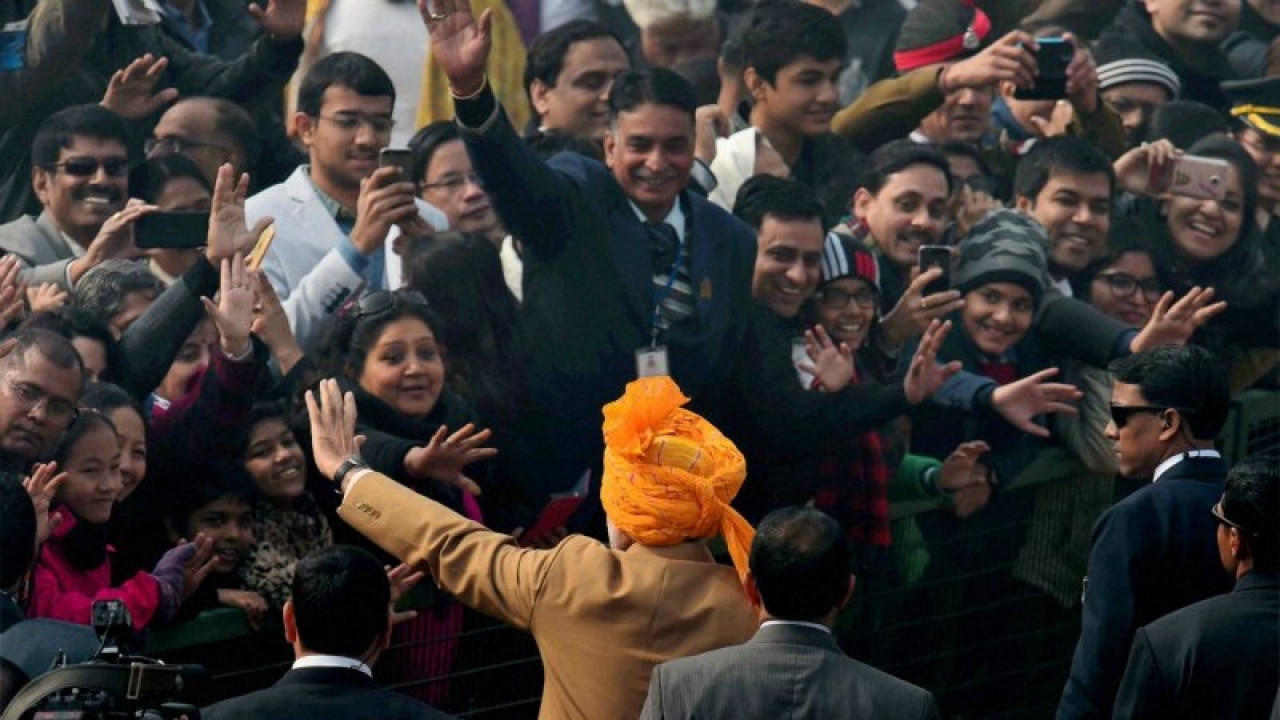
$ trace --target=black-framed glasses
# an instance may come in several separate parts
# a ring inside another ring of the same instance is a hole
[[[430,304],[422,294],[416,290],[408,289],[402,289],[397,291],[379,290],[363,294],[355,303],[351,313],[354,318],[360,318],[378,316],[392,311],[402,303],[409,303],[429,308]]]
[[[457,174],[448,174],[433,182],[423,184],[422,189],[438,189],[450,194],[456,194],[462,191],[468,183],[474,184],[482,190],[486,187],[481,177],[474,173]]]
[[[201,148],[212,148],[228,154],[232,149],[222,145],[191,140],[175,136],[168,136],[161,138],[149,138],[144,143],[144,152],[149,155],[157,150],[167,154],[181,154],[185,150],[193,150]]]
[[[123,177],[129,172],[129,163],[127,158],[121,157],[113,157],[100,159],[91,157],[74,157],[61,162],[51,164],[45,169],[61,171],[68,175],[76,177],[90,177],[96,174],[100,168],[110,177]]]
[[[1219,524],[1236,530],[1241,533],[1253,537],[1257,537],[1256,533],[1226,517],[1221,507],[1220,501],[1210,508],[1210,512]]]
[[[318,115],[318,119],[332,123],[338,129],[345,132],[354,132],[362,125],[366,126],[377,135],[389,135],[395,124],[394,119],[388,115],[375,115],[351,112],[341,112],[330,116]]]
[[[26,382],[17,382],[6,376],[3,381],[12,395],[16,399],[25,407],[28,413],[42,407],[51,424],[70,425],[78,417],[79,411],[75,404],[52,396],[36,386]]]
[[[1139,405],[1131,406],[1111,404],[1110,409],[1111,418],[1118,430],[1126,425],[1131,416],[1142,413],[1159,415],[1168,410],[1176,410],[1184,414],[1193,414],[1194,410],[1170,406],[1159,406]]]
[[[874,309],[877,305],[877,296],[873,290],[864,288],[854,293],[850,293],[841,289],[832,287],[817,291],[816,296],[823,306],[829,310],[838,311],[846,309],[852,303],[863,309]]]
[[[1112,294],[1118,298],[1129,298],[1136,292],[1140,290],[1144,299],[1148,302],[1153,304],[1159,301],[1163,291],[1158,279],[1153,277],[1140,280],[1134,276],[1123,272],[1101,273],[1096,278],[1103,280],[1108,286]]]

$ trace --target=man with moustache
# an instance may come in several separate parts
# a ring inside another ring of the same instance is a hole
[[[133,243],[133,222],[152,208],[139,202],[128,202],[128,134],[122,118],[99,105],[78,105],[56,112],[42,123],[32,143],[32,186],[44,209],[38,217],[24,216],[0,227],[0,249],[21,259],[23,280],[33,285],[51,283],[69,292],[87,271],[109,258],[132,259],[141,255]]]
[[[1225,374],[1209,353],[1201,347],[1164,345],[1111,364],[1116,378],[1111,398],[1111,421],[1105,431],[1112,443],[1122,477],[1152,481],[1104,513],[1094,528],[1083,599],[1082,629],[1056,719],[1109,718],[1135,631],[1171,611],[1231,589],[1231,579],[1223,573],[1215,542],[1217,523],[1207,510],[1221,498],[1227,467],[1212,443],[1226,421],[1230,400]]]

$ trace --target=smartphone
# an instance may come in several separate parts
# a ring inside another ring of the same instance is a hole
[[[210,215],[208,211],[177,211],[173,212],[155,212],[142,215],[135,221],[135,245],[140,248],[156,248],[187,249],[203,247],[207,244]]]
[[[918,266],[921,273],[936,267],[942,269],[943,273],[941,277],[927,284],[922,294],[926,296],[946,291],[951,289],[951,267],[952,259],[951,248],[947,246],[931,245],[924,245],[919,248],[918,261]]]
[[[527,545],[533,541],[546,535],[565,525],[573,514],[587,497],[591,472],[589,468],[582,474],[572,490],[568,492],[552,494],[550,500],[534,524],[521,534],[517,541],[521,545]]]
[[[1016,88],[1014,98],[1021,100],[1053,100],[1066,98],[1066,83],[1067,69],[1075,52],[1075,46],[1061,37],[1036,38],[1037,49],[1035,53],[1038,71],[1033,88]]]
[[[1230,165],[1225,159],[1190,155],[1184,155],[1171,162],[1167,162],[1163,166],[1151,168],[1148,179],[1148,191],[1154,194],[1168,193],[1186,197],[1220,200],[1224,198],[1226,192],[1225,181]]]
[[[413,154],[411,150],[403,148],[382,148],[379,154],[379,167],[396,167],[400,169],[401,176],[400,181],[411,181],[413,166]]]

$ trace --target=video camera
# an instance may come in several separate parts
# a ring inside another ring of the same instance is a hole
[[[184,717],[188,720],[200,720],[200,713],[196,706],[172,701],[194,680],[203,679],[207,674],[205,667],[197,665],[166,665],[161,661],[128,654],[127,642],[132,632],[132,620],[126,607],[119,599],[93,602],[92,623],[101,641],[95,656],[81,665],[65,665],[65,656],[55,660],[53,669],[33,679],[13,698],[0,720],[176,720]]]

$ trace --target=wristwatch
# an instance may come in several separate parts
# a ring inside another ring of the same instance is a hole
[[[358,454],[352,454],[342,461],[334,473],[332,478],[337,492],[342,495],[343,489],[343,484],[348,474],[355,470],[365,469],[369,469],[369,467]]]

